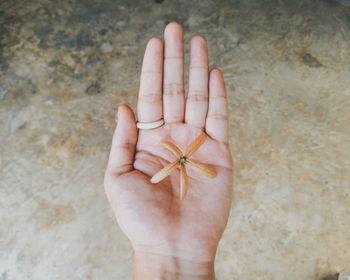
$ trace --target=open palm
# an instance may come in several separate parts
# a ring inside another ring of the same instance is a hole
[[[127,105],[120,105],[118,112],[118,120],[105,177],[105,187],[108,198],[115,213],[119,225],[130,240],[135,251],[140,251],[163,255],[178,257],[194,261],[212,261],[215,256],[217,246],[226,225],[231,204],[232,186],[232,161],[227,138],[227,102],[224,82],[221,70],[215,69],[209,72],[207,46],[205,38],[200,36],[193,37],[191,41],[189,80],[189,89],[186,99],[184,94],[183,45],[183,33],[181,25],[171,22],[166,28],[164,34],[164,41],[158,38],[153,38],[148,42],[143,62],[137,112],[139,122],[153,122],[164,118],[165,124],[158,128],[137,130],[134,112]],[[163,141],[173,142],[184,152],[190,143],[203,131],[208,135],[203,145],[190,158],[206,164],[218,174],[215,178],[208,178],[185,165],[189,180],[189,186],[187,197],[180,201],[180,179],[179,170],[174,170],[168,177],[156,184],[150,183],[150,178],[165,166],[177,158],[159,143]]]

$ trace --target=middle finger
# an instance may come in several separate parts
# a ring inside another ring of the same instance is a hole
[[[184,106],[185,102],[184,85],[184,67],[183,34],[182,26],[176,22],[172,22],[167,25],[164,32],[164,42],[165,46],[164,59],[164,74],[163,97],[163,111],[165,123],[183,122],[184,116]]]

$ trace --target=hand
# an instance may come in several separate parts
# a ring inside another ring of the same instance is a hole
[[[232,161],[228,141],[228,121],[226,92],[222,72],[217,69],[208,71],[208,56],[206,39],[201,36],[194,36],[191,41],[189,80],[188,96],[185,100],[184,88],[183,31],[181,25],[173,22],[167,25],[164,32],[164,41],[158,38],[149,39],[143,61],[137,108],[138,122],[153,122],[164,118],[165,124],[158,128],[147,130],[137,130],[134,113],[127,105],[121,105],[118,109],[118,122],[113,139],[108,165],[105,176],[105,190],[120,227],[130,240],[135,253],[134,277],[138,279],[138,270],[165,269],[169,275],[177,270],[186,270],[178,273],[185,275],[210,274],[209,279],[213,279],[213,266],[218,244],[226,225],[232,200]],[[203,130],[208,136],[204,144],[191,157],[207,165],[218,174],[215,178],[208,178],[187,167],[189,186],[187,196],[184,200],[180,200],[179,189],[179,170],[174,170],[168,177],[156,184],[150,183],[150,178],[166,165],[175,160],[175,156],[159,143],[165,140],[173,142],[183,151]]]

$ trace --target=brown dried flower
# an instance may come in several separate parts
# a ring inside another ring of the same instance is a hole
[[[216,176],[216,172],[210,169],[207,165],[192,159],[189,159],[192,154],[205,142],[206,137],[207,137],[205,133],[201,133],[188,147],[184,155],[179,148],[174,144],[168,141],[161,142],[162,145],[173,153],[177,158],[175,161],[166,166],[154,175],[151,179],[151,183],[158,183],[169,175],[174,169],[179,168],[180,170],[180,199],[182,200],[186,197],[188,186],[188,177],[185,166],[186,164],[190,167],[200,172],[204,175],[210,178],[214,178]]]

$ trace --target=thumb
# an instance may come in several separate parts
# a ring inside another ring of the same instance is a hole
[[[120,175],[127,172],[133,170],[133,164],[135,151],[135,147],[137,142],[137,134],[136,121],[135,116],[133,111],[128,105],[123,104],[118,107],[118,115],[117,126],[114,133],[112,143],[111,149],[108,162],[107,171],[111,175]]]

